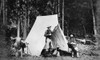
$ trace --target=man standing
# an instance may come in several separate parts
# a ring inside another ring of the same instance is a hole
[[[51,27],[52,26],[47,27],[47,29],[44,35],[46,37],[45,44],[46,42],[45,47],[46,51],[50,51],[48,50],[52,49],[52,43],[51,38],[52,34]]]
[[[51,35],[52,31],[51,30],[51,26],[47,27],[47,29],[44,35],[46,37],[46,41],[48,39],[51,39]]]

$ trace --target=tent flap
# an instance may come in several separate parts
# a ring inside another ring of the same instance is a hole
[[[61,50],[68,51],[68,45],[67,44],[68,42],[65,37],[62,30],[61,29],[59,25],[57,25],[54,30],[52,34],[52,40],[54,48],[55,48],[59,47]]]

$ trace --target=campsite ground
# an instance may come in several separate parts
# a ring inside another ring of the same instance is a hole
[[[100,49],[99,48],[97,49],[92,49],[95,47],[92,45],[84,45],[80,44],[78,45],[80,49],[80,53],[81,51],[80,56],[79,58],[73,58],[70,56],[66,56],[52,57],[45,57],[47,58],[41,57],[33,57],[29,56],[21,58],[19,57],[10,57],[9,55],[10,51],[9,48],[9,44],[7,44],[7,41],[5,39],[4,33],[0,31],[0,60],[100,60]]]

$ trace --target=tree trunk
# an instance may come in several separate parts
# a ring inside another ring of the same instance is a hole
[[[5,17],[5,0],[2,0],[3,5],[2,9],[3,7],[3,24],[5,25],[6,24]]]
[[[24,22],[24,29],[23,38],[26,39],[27,35],[27,17],[26,19],[27,15],[27,12],[25,10]]]
[[[24,29],[23,38],[26,39],[27,32],[26,31],[26,18],[24,21]]]
[[[20,37],[20,20],[18,19],[17,31],[17,37]]]
[[[95,37],[97,34],[96,23],[95,15],[94,10],[93,4],[93,0],[91,0],[91,5],[92,11],[93,21],[94,33]]]
[[[100,0],[97,0],[96,7],[96,21],[97,19],[96,23],[97,27],[96,26],[97,30],[97,34],[99,34],[100,36]]]
[[[86,30],[84,24],[83,27],[85,36],[86,34]]]
[[[96,35],[97,45],[97,49],[100,45],[100,0],[97,0],[96,3],[96,20],[94,20],[95,25],[96,27],[95,32],[96,30]]]
[[[4,0],[1,0],[0,7],[0,14],[1,16],[1,12],[3,3],[2,1]]]
[[[62,0],[62,29],[64,33],[64,0]]]
[[[60,18],[60,0],[58,0],[58,18]]]

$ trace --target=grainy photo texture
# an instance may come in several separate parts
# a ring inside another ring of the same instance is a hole
[[[0,60],[100,60],[100,0],[0,0]]]

